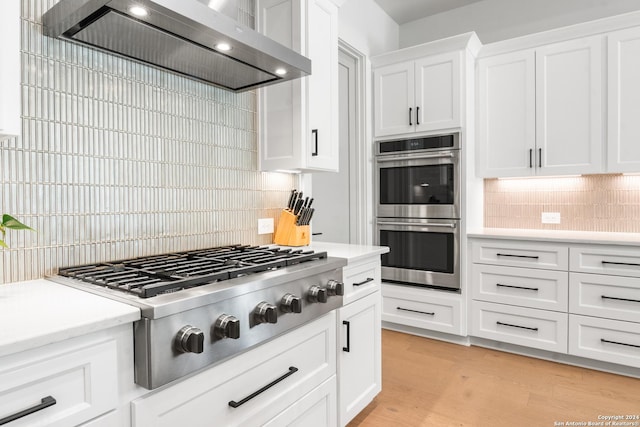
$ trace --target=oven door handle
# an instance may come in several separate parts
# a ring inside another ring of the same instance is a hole
[[[426,159],[449,158],[455,158],[455,153],[448,151],[446,152],[442,152],[434,154],[413,155],[407,156],[381,156],[377,157],[377,161],[379,162],[400,161],[398,160],[405,161],[409,160]]]
[[[377,224],[380,225],[409,226],[416,226],[439,227],[443,227],[455,229],[457,224],[437,223],[433,223],[429,222],[425,223],[417,223],[397,222],[377,221]]]

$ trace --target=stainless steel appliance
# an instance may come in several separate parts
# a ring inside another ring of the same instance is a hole
[[[61,0],[43,15],[44,34],[76,42],[165,69],[237,92],[311,75],[311,61],[298,53],[243,25],[220,11],[226,12],[227,8],[215,10],[207,5],[225,4],[221,2],[170,0]]]
[[[460,218],[459,134],[450,134],[441,136],[377,142],[376,188],[377,216],[391,218]]]
[[[390,252],[382,255],[382,277],[384,281],[419,286],[424,286],[456,290],[460,289],[460,256],[459,252],[460,236],[459,220],[431,219],[397,219],[377,218],[377,228],[378,244],[390,247]]]
[[[390,141],[377,142],[376,171],[376,203],[377,207],[376,234],[377,244],[390,247],[390,252],[382,256],[382,279],[387,282],[454,290],[460,289],[460,157],[459,133],[452,134]]]
[[[141,309],[142,318],[134,324],[135,382],[148,389],[153,389],[215,363],[219,362],[273,338],[342,306],[343,285],[342,280],[342,267],[347,264],[344,259],[327,257],[326,252],[320,252],[237,245],[65,268],[51,280],[131,304]]]

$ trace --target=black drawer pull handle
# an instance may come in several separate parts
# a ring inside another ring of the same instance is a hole
[[[511,324],[505,323],[498,321],[495,323],[498,325],[511,327],[516,328],[524,329],[534,331],[538,331],[538,328],[536,327],[529,327]]]
[[[629,266],[640,267],[640,264],[638,263],[632,263],[618,262],[602,260],[602,264],[605,264],[620,265]]]
[[[283,375],[255,392],[244,398],[238,402],[232,400],[228,402],[228,405],[234,408],[236,408],[240,406],[264,392],[298,371],[298,368],[291,366],[293,367],[289,367],[288,372]]]
[[[511,288],[518,289],[535,291],[535,292],[539,291],[539,288],[527,287],[521,286],[509,285],[501,284],[497,283],[496,286],[499,287]]]
[[[542,148],[540,148],[538,149],[539,159],[539,167],[541,168],[543,166],[542,163]]]
[[[34,406],[11,415],[4,418],[0,419],[0,426],[8,423],[19,419],[54,405],[58,402],[51,396],[47,396],[41,399],[41,403]]]
[[[533,149],[529,149],[529,168],[533,168],[533,163],[532,159],[533,153]]]
[[[524,258],[531,259],[539,259],[539,256],[523,255],[507,254],[497,253],[496,256],[501,257],[499,256],[506,257]]]
[[[607,299],[621,301],[633,302],[640,303],[640,300],[631,299],[615,297],[611,297],[603,295],[600,297],[603,299]]]
[[[314,129],[313,128],[312,133],[314,140],[314,151],[312,151],[311,156],[318,156],[318,129]]]
[[[433,316],[435,315],[435,312],[427,312],[415,310],[403,308],[401,307],[397,307],[397,310],[411,312],[428,315]]]
[[[409,111],[409,126],[410,126],[414,125],[412,123],[412,109],[410,106]]]
[[[625,346],[637,348],[640,348],[640,345],[625,343],[607,340],[603,338],[602,337],[601,342]]]
[[[372,278],[367,278],[367,279],[361,282],[355,283],[354,282],[353,286],[360,286],[373,281],[376,279]]]
[[[346,347],[343,347],[343,351],[346,352],[350,352],[350,322],[348,321],[342,321],[343,325],[346,325],[347,329],[346,330]]]
[[[416,125],[420,125],[419,118],[419,107],[420,106],[416,107]]]

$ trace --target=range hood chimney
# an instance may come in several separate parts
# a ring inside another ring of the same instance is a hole
[[[238,13],[234,1],[216,0],[61,0],[43,15],[44,33],[49,36],[73,41],[168,70],[236,92],[244,91],[305,76],[311,74],[311,61],[298,53],[243,25],[230,17]]]

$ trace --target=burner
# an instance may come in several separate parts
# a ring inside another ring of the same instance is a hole
[[[172,293],[185,289],[298,264],[326,258],[326,252],[320,252],[251,246],[232,245],[192,251],[151,256],[113,262],[60,269],[59,275],[75,278],[93,284],[134,294],[142,298],[147,298],[166,293]]]

